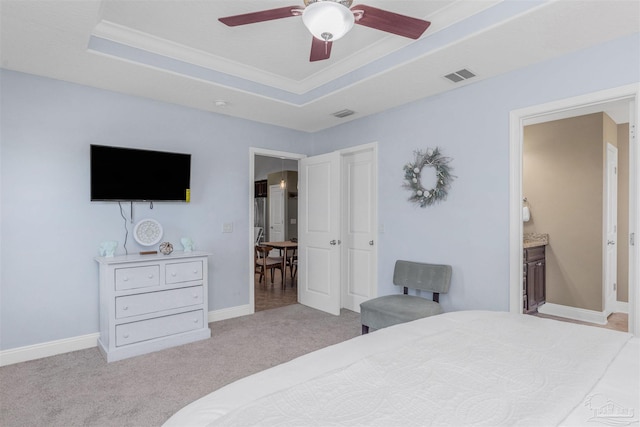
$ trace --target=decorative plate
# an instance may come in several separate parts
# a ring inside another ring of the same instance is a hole
[[[163,229],[160,223],[153,219],[143,219],[136,224],[134,228],[133,234],[135,239],[138,244],[145,246],[151,246],[157,244],[161,240],[163,233]]]

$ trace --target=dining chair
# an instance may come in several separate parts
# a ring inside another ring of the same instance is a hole
[[[292,278],[291,283],[291,287],[295,286],[294,285],[294,280],[296,276],[297,272],[298,263],[297,248],[294,248],[291,252],[286,261],[286,267],[288,267],[290,271],[290,277]]]
[[[263,246],[255,245],[255,273],[260,274],[259,283],[262,283],[262,278],[266,275],[266,271],[270,269],[271,277],[271,283],[274,284],[274,270],[278,268],[281,272],[281,276],[284,276],[282,267],[283,259],[282,257],[272,257],[268,254],[275,248],[268,246]],[[266,277],[265,279],[265,286],[266,284]]]

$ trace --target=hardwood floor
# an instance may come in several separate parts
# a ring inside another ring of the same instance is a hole
[[[286,286],[284,290],[282,288],[282,279],[280,271],[276,269],[273,283],[271,285],[270,274],[267,274],[265,286],[264,277],[261,284],[258,280],[259,274],[255,274],[255,288],[254,292],[255,298],[255,312],[276,308],[297,303],[297,280],[293,280],[293,287],[289,270],[286,274]]]
[[[601,325],[569,319],[555,316],[547,315],[539,313],[535,313],[534,315],[539,317],[548,318],[573,323],[582,324],[590,326],[606,328],[624,332],[628,332],[628,313],[613,313],[608,317],[608,321],[606,325]]]

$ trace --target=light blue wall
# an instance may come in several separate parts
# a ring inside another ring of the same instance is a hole
[[[351,122],[313,135],[314,155],[346,147],[378,141],[379,151],[379,220],[385,231],[378,236],[379,266],[379,294],[398,292],[391,283],[394,261],[400,259],[451,264],[453,269],[451,291],[440,299],[446,310],[471,309],[509,310],[509,114],[512,110],[545,103],[640,81],[640,36],[636,34],[586,50],[480,82],[383,113]],[[403,188],[403,166],[414,158],[414,150],[440,146],[444,155],[452,158],[453,175],[457,175],[446,202],[422,209],[406,201],[410,193]]]
[[[192,203],[156,203],[151,211],[148,204],[134,204],[135,221],[147,217],[156,219],[164,226],[165,238],[179,248],[180,236],[191,236],[198,249],[214,253],[210,260],[210,310],[245,305],[249,302],[248,206],[249,186],[249,146],[304,153],[308,146],[309,134],[43,78],[4,70],[0,74],[1,105],[1,191],[2,251],[0,300],[0,349],[7,349],[98,332],[98,300],[97,265],[94,261],[100,241],[113,239],[122,242],[116,253],[123,253],[124,225],[117,203],[89,202],[89,146],[93,143],[192,153]],[[130,238],[127,247],[131,253],[144,250]],[[233,233],[222,233],[222,223],[233,222]],[[114,167],[113,175],[127,173]]]
[[[123,241],[123,222],[116,204],[89,202],[89,143],[98,143],[187,152],[193,155],[192,204],[156,204],[152,212],[146,205],[136,204],[135,218],[152,217],[163,223],[167,240],[176,242],[183,235],[191,235],[199,249],[211,251],[210,310],[248,304],[248,181],[248,146],[301,153],[317,154],[364,143],[379,141],[379,215],[385,230],[378,238],[380,295],[397,291],[390,285],[394,260],[401,258],[453,264],[452,292],[442,300],[446,310],[476,308],[508,310],[508,228],[509,114],[511,110],[640,81],[640,37],[636,35],[442,94],[312,135],[8,71],[0,73],[0,124],[2,253],[0,295],[0,350],[98,332],[97,268],[93,260],[100,241],[108,239]],[[446,203],[423,209],[408,204],[408,192],[402,188],[402,166],[413,158],[413,150],[438,146],[451,158],[456,178]],[[220,233],[224,222],[234,222],[234,233]],[[129,249],[135,252],[142,249],[130,242]]]

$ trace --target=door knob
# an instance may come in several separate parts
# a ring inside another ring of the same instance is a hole
[[[369,243],[370,246],[373,246],[374,245],[374,241],[372,240],[370,240]]]
[[[330,243],[330,245],[335,245],[337,244],[336,240],[331,240]]]
[[[607,245],[615,245],[615,241],[611,240],[608,240],[607,243]]]

